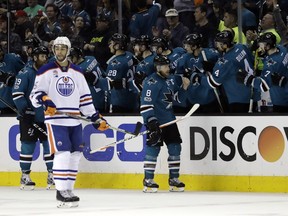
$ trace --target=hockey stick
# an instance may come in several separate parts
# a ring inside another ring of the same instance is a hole
[[[23,117],[23,115],[21,115],[21,113],[15,108],[3,99],[0,97],[0,101],[15,112],[18,116]],[[47,136],[47,132],[37,124],[36,123],[32,123],[33,127],[40,131],[42,133]]]
[[[119,128],[112,126],[109,124],[108,125],[110,129],[118,131],[124,133],[133,135],[137,135],[139,134],[141,129],[143,125],[141,122],[137,122],[136,125],[134,132],[132,132]],[[71,114],[66,112],[57,111],[58,114],[63,114],[70,117],[77,119],[80,119],[87,122],[94,123],[92,122],[88,119],[84,117],[76,115]]]
[[[146,130],[142,132],[141,132],[137,135],[132,136],[125,138],[121,140],[116,141],[112,143],[108,144],[104,146],[90,151],[90,154],[103,150],[104,150],[108,148],[124,142],[135,138],[146,134],[150,131]],[[198,109],[200,105],[198,104],[194,104],[194,105],[186,115],[178,119],[176,119],[172,121],[168,122],[164,124],[160,125],[160,128],[163,128],[178,122],[188,118],[189,117]]]
[[[219,95],[218,90],[217,88],[213,88],[214,92],[215,95],[220,109],[221,114],[222,113],[224,113],[224,111]],[[207,58],[207,57],[204,50],[202,50],[201,53],[203,57],[203,59],[206,63],[208,61]],[[211,76],[211,74],[212,73],[208,72],[209,74],[207,75]]]

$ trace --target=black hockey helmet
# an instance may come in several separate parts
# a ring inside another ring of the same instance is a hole
[[[158,55],[154,57],[154,65],[157,66],[166,65],[168,64],[169,66],[170,62],[170,61],[167,56],[162,55]]]
[[[271,32],[267,32],[261,35],[260,36],[258,40],[258,43],[263,42],[271,46],[269,47],[272,48],[276,47],[276,36]]]
[[[233,42],[234,36],[234,32],[233,32],[229,30],[224,30],[224,31],[217,33],[215,38],[215,42],[221,42],[228,45],[229,47],[233,45],[234,44]]]
[[[32,52],[32,56],[38,55],[41,54],[46,54],[48,56],[49,55],[49,51],[47,47],[43,46],[37,46],[39,47],[35,47]]]
[[[121,50],[126,50],[128,42],[128,39],[126,35],[119,33],[114,33],[111,38],[110,38],[108,43],[110,43],[112,40],[115,44],[119,44]]]
[[[70,54],[69,56],[71,57],[75,57],[74,56],[78,59],[83,56],[83,53],[81,48],[77,47],[73,46],[75,47],[71,47]]]
[[[155,37],[152,39],[151,46],[155,46],[160,47],[164,50],[167,50],[169,47],[168,48],[168,44],[167,40],[166,40],[162,37]]]
[[[183,42],[183,44],[195,45],[199,47],[201,47],[202,43],[203,36],[201,35],[203,34],[197,33],[191,33],[193,34],[188,34],[185,38]]]

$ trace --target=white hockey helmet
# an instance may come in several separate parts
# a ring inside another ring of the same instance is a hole
[[[71,43],[69,39],[67,37],[63,36],[60,36],[56,38],[53,43],[53,49],[52,49],[54,53],[54,47],[57,45],[66,45],[68,49],[67,56],[70,54],[71,47]]]

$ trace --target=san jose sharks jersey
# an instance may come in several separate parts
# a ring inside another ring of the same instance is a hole
[[[136,74],[138,72],[144,73],[147,77],[150,76],[153,72],[154,74],[154,59],[156,55],[157,54],[153,53],[152,54],[146,57],[139,63],[138,64],[136,67],[136,72],[135,70]]]
[[[264,83],[268,85],[272,104],[282,106],[288,106],[288,88],[282,88],[278,86],[272,84],[271,75],[272,73],[276,73],[287,78],[288,78],[288,54],[286,50],[283,46],[277,46],[277,52],[267,56],[263,59],[263,69],[261,73],[261,78],[267,83]],[[254,80],[254,87],[259,89],[263,91],[266,87],[263,87],[263,82],[259,81],[258,77],[258,82]]]
[[[202,53],[204,53],[205,57],[205,61],[211,62],[212,63],[216,63],[220,55],[218,51],[214,49],[210,48],[203,48],[199,56],[195,56],[191,53],[187,53],[182,56],[181,57],[178,62],[176,74],[183,75],[187,69],[200,74],[203,78],[206,77],[206,71],[204,71],[203,66],[204,59]],[[188,98],[189,102],[193,104],[198,103],[201,105],[208,104],[216,100],[216,97],[214,92],[213,89],[204,87],[200,85],[190,85],[188,88]]]
[[[186,91],[178,86],[174,80],[173,75],[166,79],[162,77],[156,73],[153,73],[149,78],[145,79],[142,92],[141,101],[140,112],[144,120],[144,123],[147,123],[148,119],[152,117],[156,117],[160,125],[171,121],[175,120],[175,116],[173,112],[173,100],[177,100],[177,98],[180,100],[186,99]]]
[[[42,106],[41,106],[37,108],[33,107],[29,98],[31,92],[33,88],[36,75],[37,71],[33,66],[29,65],[28,65],[21,70],[16,77],[16,79],[13,87],[12,92],[13,99],[18,111],[21,113],[19,114],[24,114],[24,112],[26,108],[30,108],[34,110],[35,112],[35,122],[44,122],[44,111]]]
[[[132,53],[126,51],[124,54],[115,56],[111,58],[108,64],[106,71],[106,77],[112,81],[114,80],[118,80],[125,79],[126,81],[131,83],[134,79],[134,58]],[[111,92],[110,97],[110,102],[112,106],[118,106],[123,108],[127,108],[129,110],[133,110],[137,109],[139,104],[138,101],[137,93],[136,93],[130,88],[122,89],[118,89],[112,88],[110,92]]]
[[[42,93],[47,94],[55,104],[58,111],[67,112],[71,114],[80,115],[80,112],[87,116],[91,116],[96,112],[95,108],[93,104],[91,93],[82,71],[79,67],[71,63],[69,63],[67,67],[62,67],[56,62],[52,62],[43,66],[38,70],[33,89],[30,95],[30,98],[34,107],[42,106],[38,102],[37,96]],[[45,115],[45,123],[49,123],[55,125],[76,126],[82,123],[80,120],[58,113],[53,116]]]
[[[9,74],[17,75],[20,70],[23,69],[24,65],[25,65],[20,56],[12,53],[10,54],[5,54],[2,62],[0,62],[0,70],[6,73],[11,73]],[[12,87],[7,87],[1,84],[0,82],[0,97],[8,103],[12,105],[14,105],[13,99],[12,96]],[[0,103],[0,109],[3,108],[7,108],[7,106],[1,102]]]
[[[249,103],[251,92],[251,88],[246,86],[242,83],[237,82],[236,76],[239,70],[245,71],[248,73],[253,73],[253,57],[251,53],[245,45],[239,44],[235,44],[229,51],[219,58],[216,64],[213,69],[212,76],[202,77],[200,84],[208,88],[216,88],[221,85],[222,85],[227,97],[229,104],[234,103]]]
[[[90,73],[94,71],[99,75],[99,77],[98,82],[94,85],[92,85],[88,84],[90,89],[93,100],[93,103],[97,110],[104,110],[105,108],[105,97],[107,97],[105,94],[105,89],[108,89],[108,80],[105,78],[103,78],[103,72],[101,68],[100,69],[100,65],[94,56],[85,56],[83,61],[77,65],[83,70],[84,73]]]

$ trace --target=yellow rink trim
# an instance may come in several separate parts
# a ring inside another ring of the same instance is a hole
[[[199,175],[181,175],[180,180],[186,184],[185,191],[226,191],[249,192],[288,192],[288,177],[270,176],[221,176]],[[77,179],[75,187],[78,188],[90,188],[113,189],[137,189],[142,190],[143,186],[142,187],[143,174],[133,174],[97,173],[79,173]],[[18,186],[20,181],[20,173],[16,172],[0,172],[0,186]],[[42,172],[36,173],[34,171],[31,175],[32,180],[36,182],[36,187],[46,187],[46,183],[47,173]],[[155,176],[155,180],[160,186],[160,190],[168,190],[167,175],[162,174],[158,174]]]

